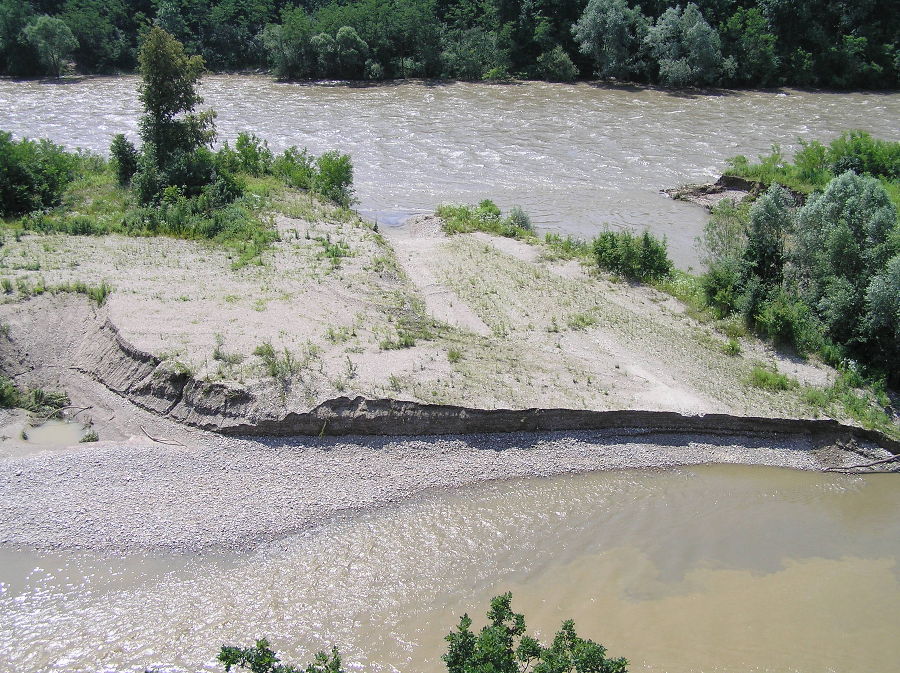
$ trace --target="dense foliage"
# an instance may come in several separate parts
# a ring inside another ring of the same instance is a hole
[[[667,255],[667,246],[665,240],[660,241],[646,231],[637,236],[628,231],[618,232],[604,231],[593,242],[593,250],[597,263],[600,268],[634,280],[651,281],[660,279],[669,275],[673,266]]]
[[[889,190],[896,192],[900,143],[879,142],[862,133],[851,131],[827,146],[809,142],[790,164],[777,151],[754,166],[741,157],[731,163],[740,172],[773,183],[749,208],[723,204],[715,209],[704,239],[710,269],[703,279],[704,292],[709,303],[722,315],[738,313],[765,335],[805,353],[817,352],[834,365],[843,366],[852,361],[886,376],[892,382],[900,381],[900,230],[897,208],[890,198]],[[814,190],[801,206],[795,196],[777,183],[780,177],[804,191]]]
[[[841,88],[896,88],[900,74],[900,14],[873,0],[700,0],[685,3],[653,0],[251,0],[0,0],[0,72],[17,75],[57,74],[70,56],[80,70],[97,72],[135,69],[141,34],[154,24],[166,30],[216,71],[271,67],[278,77],[370,79],[418,77],[501,80],[511,76],[562,81],[599,76],[672,85],[772,86],[781,84]]]
[[[584,673],[626,673],[627,661],[623,658],[608,658],[603,645],[578,637],[572,620],[565,621],[549,647],[526,634],[524,615],[512,612],[510,592],[492,599],[487,615],[488,623],[477,634],[471,630],[472,621],[467,614],[462,616],[457,629],[446,636],[448,651],[442,657],[449,673]],[[304,668],[282,664],[265,639],[256,642],[255,646],[246,648],[223,646],[218,657],[228,673],[234,668],[249,670],[253,673],[344,673],[338,651],[333,647],[331,654],[318,653],[313,663]]]
[[[78,156],[66,152],[60,147],[45,139],[38,142],[26,139],[14,142],[10,133],[0,131],[0,217],[19,215],[35,210],[55,206],[60,202],[64,189],[74,178],[80,162]]]

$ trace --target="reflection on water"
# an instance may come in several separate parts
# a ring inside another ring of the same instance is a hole
[[[107,559],[59,555],[51,559],[11,552],[0,559],[5,574],[12,558],[20,569],[0,598],[0,669],[22,671],[134,670],[217,670],[214,658],[220,643],[248,643],[265,634],[288,661],[306,661],[315,650],[338,644],[352,670],[422,672],[441,671],[442,639],[463,611],[481,617],[491,595],[510,589],[532,628],[548,639],[564,618],[574,618],[581,634],[605,643],[612,654],[628,656],[633,671],[891,671],[900,657],[900,642],[894,632],[900,620],[900,494],[894,474],[856,477],[752,467],[711,466],[663,472],[629,471],[501,483],[446,494],[333,524],[250,555],[178,558],[171,573],[161,576],[163,560],[116,559],[107,578]],[[44,568],[28,578],[22,569],[30,565]]]
[[[275,83],[265,76],[208,76],[202,85],[207,105],[217,110],[221,139],[233,139],[243,129],[267,138],[275,151],[291,145],[307,146],[316,154],[335,147],[352,155],[360,211],[375,215],[386,224],[403,214],[432,209],[440,202],[471,202],[493,197],[504,209],[520,203],[541,229],[589,237],[605,226],[650,229],[668,238],[673,257],[683,266],[698,264],[693,242],[706,220],[703,210],[662,196],[658,190],[718,176],[726,158],[739,153],[755,156],[777,142],[789,151],[798,139],[828,139],[849,128],[862,128],[887,139],[900,137],[900,94],[856,93],[836,94],[787,91],[778,93],[730,92],[719,95],[675,95],[653,90],[536,83],[508,86],[462,83],[443,85],[416,84],[357,87]],[[123,131],[136,138],[139,109],[135,77],[92,78],[70,85],[0,81],[0,127],[18,135],[47,136],[59,142],[106,152],[112,135]]]

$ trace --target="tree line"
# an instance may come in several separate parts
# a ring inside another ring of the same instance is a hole
[[[269,69],[282,79],[379,79],[417,77],[470,80],[537,79],[560,81],[601,78],[674,86],[766,87],[783,85],[837,88],[892,88],[900,85],[900,15],[872,0],[701,0],[681,4],[658,0],[133,0],[0,0],[0,73],[16,76],[60,75],[71,60],[79,71],[94,73],[131,71],[137,68],[138,44],[151,25],[160,26],[184,44],[189,54],[200,55],[212,70]]]

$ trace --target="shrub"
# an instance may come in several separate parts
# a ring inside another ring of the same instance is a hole
[[[45,139],[34,141],[26,139],[14,142],[11,133],[0,131],[0,216],[13,216],[59,205],[65,187],[75,178],[80,158],[75,154],[65,152],[63,148]]]
[[[531,220],[527,213],[519,206],[513,206],[507,218],[507,223],[509,226],[527,231],[533,231],[533,226]]]
[[[646,231],[640,236],[636,236],[629,232],[615,232],[605,231],[598,236],[593,245],[595,257],[600,268],[637,280],[645,281],[656,280],[666,277],[671,273],[673,263],[668,259],[665,238],[661,242]]]
[[[553,49],[540,55],[537,60],[537,68],[542,78],[549,82],[572,82],[578,77],[578,70],[569,56],[560,45],[556,45]]]
[[[267,143],[251,133],[240,132],[235,144],[236,166],[234,172],[243,172],[255,176],[267,174],[271,172],[273,161],[273,154],[269,149]]]
[[[352,193],[353,171],[350,156],[333,150],[323,153],[316,161],[317,172],[313,181],[314,190],[326,198],[338,204],[347,207],[352,203]]]
[[[623,658],[609,658],[605,647],[593,641],[578,637],[573,620],[564,621],[550,646],[544,646],[536,639],[527,635],[524,615],[515,613],[511,609],[511,592],[492,598],[487,614],[488,622],[477,634],[471,631],[472,620],[466,613],[461,617],[457,628],[444,638],[449,647],[442,657],[449,673],[518,673],[528,671],[541,673],[627,673],[627,660]],[[217,658],[229,673],[233,667],[249,670],[253,673],[344,673],[338,650],[333,647],[330,655],[320,651],[315,657],[313,663],[304,668],[281,664],[276,652],[271,649],[267,640],[261,638],[253,647],[243,648],[223,645]]]
[[[702,276],[701,283],[706,302],[715,310],[719,317],[723,317],[731,313],[737,308],[741,289],[742,269],[740,260],[726,258],[712,263],[707,273]]]
[[[272,173],[281,178],[290,186],[309,190],[313,188],[316,175],[316,170],[313,157],[304,148],[302,151],[295,147],[290,147],[274,160],[272,166]]]
[[[12,381],[4,375],[0,375],[0,407],[5,408],[12,408],[20,405],[20,393],[18,389]]]
[[[110,151],[119,184],[123,186],[129,185],[137,169],[138,152],[133,144],[122,134],[116,134],[114,137],[110,147]]]
[[[839,175],[849,170],[859,174],[866,173],[876,177],[882,177],[892,180],[900,179],[900,142],[891,142],[872,138],[868,133],[858,130],[850,130],[831,142],[827,152],[827,161],[832,174]]]

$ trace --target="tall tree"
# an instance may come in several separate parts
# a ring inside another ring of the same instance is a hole
[[[626,78],[641,75],[644,66],[641,56],[642,44],[647,32],[647,20],[638,8],[630,7],[625,0],[590,0],[581,17],[573,27],[573,33],[582,53],[591,57],[598,76],[603,77]]]
[[[198,152],[212,144],[215,135],[213,110],[195,114],[195,109],[203,100],[196,88],[206,67],[201,56],[187,56],[182,44],[158,25],[148,31],[139,51],[139,61],[142,80],[139,89],[139,97],[144,109],[139,125],[143,145],[138,173],[134,180],[143,201],[148,202],[157,198],[161,188],[171,184],[189,191],[195,190],[212,181],[214,171],[209,153]]]
[[[78,42],[65,22],[60,19],[45,15],[41,15],[31,20],[22,31],[25,39],[36,51],[45,73],[59,77],[64,71],[66,60],[78,45]]]
[[[667,9],[649,30],[645,41],[658,65],[660,81],[666,85],[675,87],[718,84],[724,76],[731,76],[735,67],[733,60],[723,58],[721,51],[721,42],[718,34],[706,21],[697,5],[689,2],[683,10],[679,7]]]

